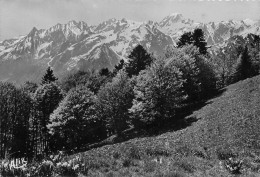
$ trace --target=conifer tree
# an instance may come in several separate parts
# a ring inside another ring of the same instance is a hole
[[[199,48],[199,52],[204,55],[207,54],[207,48],[206,46],[207,44],[204,37],[204,33],[203,33],[202,29],[195,29],[194,32],[187,32],[182,35],[177,43],[177,47],[179,48],[184,46],[185,45],[193,44],[195,46]]]
[[[145,69],[148,65],[149,67],[152,61],[152,58],[150,54],[142,47],[144,46],[139,45],[135,47],[131,53],[128,58],[129,58],[129,62],[126,66],[126,72],[130,78],[131,77],[134,75],[138,75],[140,71]]]
[[[177,43],[177,47],[179,48],[183,46],[188,44],[192,44],[193,42],[193,36],[192,32],[187,32],[182,35]]]
[[[111,73],[108,68],[103,68],[99,71],[99,75],[102,76],[107,76],[111,75]]]
[[[113,76],[117,76],[115,75],[124,67],[125,63],[123,59],[122,60],[121,59],[117,65],[115,65],[113,72]]]
[[[254,42],[255,42],[257,47],[257,51],[260,52],[260,36],[258,35],[256,35],[255,38]]]
[[[203,33],[202,29],[195,29],[193,33],[193,37],[194,45],[199,48],[199,52],[202,54],[207,54],[207,48],[206,46],[207,44],[204,37],[204,33]]]
[[[251,34],[251,33],[247,35],[247,38],[250,43],[250,46],[253,48],[255,48],[258,53],[260,52],[260,36],[259,35]],[[250,42],[250,38],[252,38],[251,42]]]
[[[252,64],[249,53],[248,52],[248,47],[246,46],[239,58],[238,61],[237,66],[235,68],[235,72],[233,76],[233,82],[236,82],[240,80],[244,80],[245,79],[253,76],[254,74],[253,64]]]
[[[48,67],[45,74],[42,79],[42,86],[44,84],[48,84],[57,80],[58,79],[54,76],[53,71],[50,67]]]

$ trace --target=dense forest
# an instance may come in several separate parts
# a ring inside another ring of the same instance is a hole
[[[50,154],[55,153],[60,150],[70,153],[84,151],[91,144],[99,142],[113,135],[124,138],[124,131],[131,129],[141,130],[154,129],[160,129],[169,123],[178,125],[184,111],[190,106],[203,101],[217,94],[219,90],[230,84],[259,74],[260,59],[259,36],[251,34],[244,38],[244,43],[240,45],[223,47],[213,52],[207,47],[202,29],[196,29],[192,32],[183,33],[176,46],[168,46],[163,57],[156,57],[148,53],[144,47],[137,45],[130,54],[127,61],[121,60],[112,71],[106,68],[100,70],[78,71],[73,72],[61,79],[56,78],[51,68],[49,67],[39,84],[30,82],[29,81],[20,86],[5,82],[0,82],[0,159],[16,157],[25,157],[29,159],[41,159]]]

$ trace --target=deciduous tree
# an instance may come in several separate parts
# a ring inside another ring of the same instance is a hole
[[[133,106],[131,107],[130,111],[132,115],[132,122],[136,127],[150,125],[161,125],[164,121],[174,117],[177,109],[181,107],[182,103],[186,98],[183,88],[184,81],[182,77],[182,72],[174,65],[166,59],[159,59],[147,69],[142,71],[137,78],[136,85],[134,88],[135,98],[133,102]]]
[[[63,146],[71,150],[76,148],[77,149],[83,146],[88,143],[100,140],[101,136],[101,131],[102,133],[100,119],[94,116],[94,107],[93,109],[95,97],[94,93],[90,91],[87,87],[83,86],[79,86],[70,90],[66,97],[62,100],[57,109],[51,114],[50,119],[50,123],[48,124],[48,128],[54,139],[53,147],[56,149],[62,148]]]
[[[97,115],[106,121],[106,126],[108,130],[120,135],[122,131],[128,127],[129,121],[129,116],[128,109],[131,108],[132,104],[133,97],[133,84],[125,72],[121,70],[113,80],[111,83],[107,83],[98,93],[97,96],[96,107]]]

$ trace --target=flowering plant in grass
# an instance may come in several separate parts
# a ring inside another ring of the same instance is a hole
[[[34,170],[35,174],[35,175],[40,176],[44,176],[48,177],[52,176],[53,172],[52,174],[54,167],[54,163],[52,161],[48,160],[46,160],[44,159],[35,169],[35,166],[33,166],[29,169],[31,169],[30,172],[32,173]]]
[[[224,164],[226,168],[230,173],[235,174],[240,174],[241,166],[242,168],[242,162],[244,161],[240,160],[236,160],[232,158],[228,158],[230,159],[226,160]]]
[[[57,162],[55,165],[54,173],[59,175],[66,176],[76,176],[80,173],[86,173],[87,170],[85,166],[85,162],[82,157],[77,156],[69,160],[64,158]]]
[[[12,161],[10,160],[4,160],[0,161],[0,176],[17,177],[17,176],[22,177],[29,177],[42,176],[46,177],[57,176],[77,176],[80,174],[87,174],[88,169],[85,166],[86,163],[82,157],[78,156],[68,159],[68,158],[64,153],[60,152],[56,155],[51,155],[51,156],[44,159],[40,162],[34,162],[21,164],[20,166],[14,166]]]

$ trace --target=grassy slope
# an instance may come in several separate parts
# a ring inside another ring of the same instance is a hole
[[[206,106],[189,116],[198,119],[193,125],[185,129],[174,132],[170,132],[154,137],[140,138],[136,138],[123,143],[106,146],[88,151],[79,155],[89,164],[89,170],[88,174],[91,176],[188,176],[233,176],[221,165],[224,159],[231,156],[243,160],[242,176],[260,176],[257,171],[260,169],[260,77],[259,76],[242,81],[227,87],[225,92],[220,96],[214,99],[210,100]],[[159,162],[154,161],[159,158]]]
[[[204,107],[192,115],[202,119],[198,123],[189,129],[185,135],[185,138],[193,143],[196,143],[201,145],[212,150],[216,149],[219,146],[227,148],[228,147],[236,147],[240,149],[247,149],[256,150],[260,148],[260,78],[259,76],[239,82],[228,87],[222,96],[219,97],[210,101],[211,103]]]

